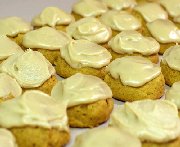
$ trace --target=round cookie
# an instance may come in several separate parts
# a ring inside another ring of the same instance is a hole
[[[18,147],[30,147],[34,146],[38,147],[47,146],[45,147],[56,146],[63,146],[68,143],[70,137],[69,132],[68,121],[66,111],[66,105],[61,103],[57,103],[52,97],[39,91],[27,91],[22,95],[14,99],[1,103],[0,104],[0,127],[6,128],[12,132],[16,139]],[[6,117],[3,116],[6,115]]]
[[[99,125],[108,120],[113,107],[112,93],[110,88],[109,88],[105,82],[97,77],[89,75],[77,74],[76,74],[66,79],[58,82],[54,87],[51,92],[51,96],[61,103],[62,102],[66,102],[67,104],[67,113],[70,127],[77,127],[81,128],[88,127],[95,127]]]
[[[152,62],[145,58],[138,56],[128,56],[116,59],[110,63],[107,67],[108,74],[105,76],[104,81],[109,85],[111,89],[113,94],[113,98],[124,101],[132,101],[146,99],[157,99],[161,97],[164,93],[164,89],[165,83],[163,75],[162,75],[160,67],[158,67],[158,65],[152,63]]]
[[[101,46],[89,41],[85,40],[72,40],[70,43],[60,49],[60,54],[54,64],[55,64],[55,68],[58,75],[65,78],[69,77],[76,73],[80,73],[93,75],[99,77],[103,79],[105,75],[105,66],[109,64],[112,57],[108,50]]]
[[[159,58],[158,54],[160,46],[158,42],[154,39],[151,37],[145,37],[136,31],[123,31],[111,39],[108,43],[108,51],[111,53],[112,57],[113,60],[117,58],[120,58],[126,56],[142,56],[150,60],[154,63],[158,63],[159,62]]]
[[[166,84],[170,86],[172,86],[174,82],[180,81],[180,46],[178,45],[174,45],[176,46],[173,46],[166,50],[164,54],[160,65],[161,65],[162,72],[164,76]]]

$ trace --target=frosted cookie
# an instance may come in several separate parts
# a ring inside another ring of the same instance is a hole
[[[111,90],[105,82],[97,77],[89,75],[85,75],[81,74],[78,73],[64,80],[60,81],[54,86],[50,95],[54,98],[59,102],[62,103],[66,102],[68,107],[67,112],[70,127],[78,127],[82,128],[85,127],[94,127],[99,125],[108,120],[113,107],[112,93]]]
[[[108,43],[108,51],[110,51],[113,60],[117,58],[120,58],[126,56],[142,56],[150,60],[154,63],[158,63],[159,59],[159,58],[158,54],[160,46],[158,42],[154,39],[151,37],[145,37],[136,31],[123,31],[111,39]]]
[[[141,143],[139,139],[134,136],[130,134],[129,133],[117,128],[111,127],[107,127],[109,128],[97,128],[89,130],[81,134],[76,137],[75,142],[73,146],[74,147],[101,147],[99,146],[106,147],[124,147],[122,146],[131,147],[141,147]]]
[[[61,31],[58,31],[50,27],[45,26],[45,27],[40,28],[29,32],[24,35],[22,43],[25,48],[30,48],[36,51],[38,51],[42,53],[46,58],[49,62],[53,64],[54,62],[58,56],[60,51],[59,50],[65,45],[70,42],[71,38],[65,33]]]
[[[15,54],[11,56],[0,64],[0,72],[2,72],[6,73],[17,80],[17,81],[24,90],[31,89],[37,89],[49,94],[53,86],[56,84],[57,80],[55,76],[55,70],[48,60],[46,60],[44,56],[40,53],[36,51],[33,51],[29,49],[25,52],[20,54]]]
[[[140,101],[136,101],[131,103],[127,102],[123,105],[120,106],[112,113],[109,125],[115,127],[125,130],[131,133],[136,136],[140,139],[142,143],[142,147],[179,147],[180,143],[180,120],[178,116],[178,114],[177,107],[172,103],[168,101],[164,100],[144,100]]]
[[[68,26],[71,22],[75,21],[74,20],[73,16],[72,16],[64,11],[56,7],[47,7],[43,9],[41,13],[34,17],[32,21],[32,25],[36,28],[42,27],[45,26],[49,26],[57,29],[58,30],[66,31],[65,30],[66,26]]]
[[[85,17],[97,17],[104,13],[108,10],[107,6],[105,4],[98,0],[79,0],[79,1],[75,3],[72,7],[72,15],[74,16],[76,20],[78,20]]]
[[[172,86],[174,82],[180,81],[180,45],[176,45],[174,46],[173,46],[166,50],[163,56],[161,63],[162,72],[164,76],[166,84],[170,86]]]
[[[22,89],[15,79],[14,79],[8,75],[4,73],[0,73],[0,102],[2,102],[9,99],[13,99],[12,98],[20,96],[22,93]]]
[[[103,14],[101,14],[103,15],[99,18],[101,22],[110,27],[111,27],[112,31],[112,36],[114,36],[118,34],[120,32],[126,30],[139,30],[137,31],[141,32],[141,21],[140,21],[134,16],[130,13],[125,11],[118,11],[112,10],[107,12]]]
[[[83,39],[88,40],[92,42],[94,42],[98,44],[103,44],[107,43],[110,39],[112,35],[112,33],[111,28],[107,26],[102,23],[97,19],[92,17],[86,17],[88,18],[84,18],[70,24],[66,29],[67,34],[71,36],[72,38],[77,39]]]
[[[105,75],[105,66],[107,66],[109,64],[112,57],[108,50],[105,48],[92,42],[85,40],[72,40],[70,43],[65,46],[61,48],[59,57],[57,59],[54,64],[55,64],[55,68],[58,75],[65,78],[69,77],[76,73],[80,73],[92,75],[99,77],[103,79]]]
[[[9,37],[11,39],[15,41],[16,41],[17,44],[21,45],[22,41],[22,39],[23,35],[32,29],[32,27],[29,23],[18,17],[8,17],[6,18],[1,18],[0,21],[0,33],[1,35],[5,35]]]
[[[40,91],[32,91],[27,91],[22,95],[14,99],[0,103],[0,127],[5,128],[12,132],[16,139],[18,147],[34,147],[32,146],[41,147],[51,147],[49,146],[57,147],[61,147],[68,143],[70,137],[69,132],[68,121],[66,111],[66,105],[62,103],[57,103],[53,98],[46,94]]]
[[[104,81],[109,85],[111,89],[113,94],[113,98],[124,101],[132,101],[144,99],[157,99],[161,97],[164,93],[164,84],[165,86],[164,78],[161,72],[161,68],[147,59],[139,56],[126,56],[124,57],[115,59],[108,65],[106,69],[108,73],[105,77]]]
[[[16,143],[16,141],[13,135],[9,130],[2,128],[0,128],[0,146],[3,147],[18,147]]]
[[[150,33],[149,36],[153,35],[152,36],[160,43],[160,49],[159,53],[162,54],[166,51],[165,50],[174,45],[175,45],[175,44],[180,42],[180,31],[176,25],[175,27],[175,24],[169,20],[160,19],[156,19],[155,21],[147,23],[147,27]]]

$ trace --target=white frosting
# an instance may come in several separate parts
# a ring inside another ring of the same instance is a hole
[[[101,79],[97,77],[90,75],[86,75],[78,73],[64,80],[58,82],[53,88],[51,93],[52,97],[56,98],[57,101],[63,102],[67,102],[68,106],[69,107],[81,104],[85,104],[94,102],[100,100],[110,98],[112,98],[112,94],[111,90],[107,84]]]
[[[180,108],[180,80],[179,82],[175,82],[169,90],[167,91],[165,96],[166,100],[168,100],[174,103],[178,108],[179,110]]]
[[[114,52],[121,53],[119,54],[129,53],[127,54],[139,53],[145,55],[150,55],[158,53],[160,46],[158,42],[154,39],[151,37],[145,37],[143,36],[139,33],[135,31],[123,31],[117,35],[108,42],[108,44]]]
[[[17,147],[16,141],[14,136],[13,135],[9,130],[2,128],[0,128],[0,146],[3,147]]]
[[[22,53],[23,51],[19,45],[18,45],[13,41],[7,37],[2,35],[2,37],[0,34],[0,60],[3,60],[14,54]]]
[[[27,48],[39,48],[51,50],[58,50],[65,45],[70,42],[71,38],[65,33],[61,31],[58,31],[50,27],[42,27],[42,28],[35,30],[29,32],[24,35],[22,44]]]
[[[134,0],[100,0],[103,1],[109,8],[113,9],[118,10],[129,8],[135,7],[134,6],[136,5],[136,1]]]
[[[163,55],[163,59],[162,60],[164,64],[166,64],[171,68],[175,70],[176,70],[180,71],[180,45],[177,45],[173,46],[168,49],[167,49]]]
[[[28,126],[37,126],[50,129],[52,128],[56,128],[59,130],[68,130],[68,126],[67,124],[68,122],[66,112],[66,104],[62,103],[57,103],[53,98],[46,94],[40,91],[37,91],[33,90],[31,91],[27,91],[22,95],[21,96],[11,100],[0,103],[0,125],[5,128],[19,127]]]
[[[90,17],[88,17],[79,20],[75,22],[70,24],[66,29],[67,33],[71,36],[76,39],[84,39],[97,43],[103,43],[107,42],[110,38],[112,34],[111,28],[101,23],[98,19]]]
[[[174,17],[180,15],[180,0],[160,0],[160,5],[161,3],[163,7],[164,6],[168,12],[170,16]]]
[[[13,37],[17,36],[20,33],[25,33],[31,30],[32,28],[30,24],[30,23],[25,22],[25,21],[18,17],[6,17],[8,18],[0,19],[0,33],[1,35],[5,35]]]
[[[62,48],[61,47],[60,53],[61,51],[61,56],[71,67],[75,68],[90,67],[97,68],[101,68],[109,64],[112,57],[111,55],[106,48],[103,47],[92,42],[85,40],[72,40],[70,43]]]
[[[74,19],[71,15],[56,7],[46,7],[38,16],[34,17],[34,19],[32,21],[32,25],[35,26],[43,26],[47,25],[53,27],[55,27],[57,25],[67,25],[71,23]]]
[[[141,22],[135,17],[129,13],[125,11],[118,11],[113,10],[109,11],[103,14],[100,18],[101,21],[105,24],[110,27],[114,30],[120,31],[125,30],[136,30],[140,28],[141,26]]]
[[[78,2],[74,4],[72,8],[73,12],[75,12],[75,13],[80,15],[84,17],[96,16],[100,15],[104,13],[108,10],[106,5],[97,0],[79,0]]]
[[[110,121],[110,125],[115,126],[130,132],[136,136],[142,141],[147,141],[154,142],[163,143],[176,139],[180,134],[180,120],[178,116],[178,114],[177,107],[172,103],[168,101],[164,100],[142,100],[140,101],[135,101],[131,103],[127,102],[123,105],[118,108],[112,113]]]
[[[162,43],[165,43],[178,42],[179,44],[180,40],[180,30],[176,27],[174,23],[169,20],[157,19],[155,21],[147,23],[147,26],[153,37],[158,41]]]
[[[15,79],[14,79],[8,75],[4,73],[0,73],[0,98],[7,99],[5,98],[13,97],[17,97],[21,95],[22,94],[22,90],[20,86]]]
[[[138,87],[142,86],[153,79],[157,77],[161,72],[161,68],[157,65],[153,63],[149,60],[145,58],[138,56],[126,56],[124,57],[115,59],[108,65],[107,69],[110,73],[113,78],[121,80],[121,83],[122,81],[123,85],[126,85],[134,87]]]
[[[38,87],[40,86],[47,80],[51,77],[51,75],[55,74],[55,70],[54,68],[44,56],[40,53],[36,51],[33,51],[29,49],[25,53],[17,54],[10,56],[8,59],[1,63],[0,67],[0,71],[3,72],[4,72],[15,78],[21,86],[21,87],[25,88],[29,88]]]
[[[86,131],[88,132],[83,133],[78,136],[77,137],[73,146],[74,147],[110,147],[125,147],[123,146],[130,147],[141,147],[141,142],[134,136],[124,131],[117,128],[109,127],[107,128],[97,128]]]
[[[141,14],[147,22],[151,22],[157,19],[168,19],[168,15],[166,11],[157,3],[143,3],[138,5],[137,5],[134,9],[140,13],[141,13]]]

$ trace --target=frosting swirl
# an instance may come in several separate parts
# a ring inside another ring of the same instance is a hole
[[[101,23],[98,19],[90,17],[88,17],[79,20],[75,22],[70,24],[66,29],[66,30],[68,34],[76,39],[84,39],[100,44],[98,43],[103,43],[107,42],[110,38],[112,34],[111,28]]]
[[[110,61],[112,57],[111,55],[106,48],[103,47],[87,40],[72,40],[70,43],[62,48],[61,47],[60,53],[61,51],[61,56],[71,67],[75,68],[90,67],[97,68],[101,68],[107,65]]]

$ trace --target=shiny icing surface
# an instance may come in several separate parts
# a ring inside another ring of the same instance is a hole
[[[14,37],[18,35],[20,33],[25,33],[31,30],[32,28],[30,24],[30,23],[25,22],[24,20],[18,17],[8,17],[6,18],[0,19],[0,34],[3,35]]]
[[[166,100],[168,100],[174,103],[178,108],[179,110],[180,108],[180,80],[179,82],[175,82],[169,90],[167,91],[165,96]]]
[[[52,90],[51,95],[52,97],[56,98],[57,101],[61,102],[65,102],[68,104],[68,108],[69,107],[77,105],[91,103],[100,100],[110,98],[112,98],[112,94],[111,90],[105,82],[99,78],[95,76],[90,75],[86,75],[78,73],[68,78],[58,82],[54,87]]]
[[[71,36],[76,39],[84,39],[97,43],[103,43],[107,42],[110,38],[112,34],[111,28],[101,23],[98,19],[92,17],[88,17],[79,20],[75,22],[70,24],[66,29],[67,33]]]
[[[71,38],[65,33],[61,31],[58,31],[50,27],[49,27],[46,26],[39,29],[31,31],[25,34],[23,38],[23,42],[22,43],[24,47],[29,48],[38,48],[52,50],[58,50],[65,45],[70,42]]]
[[[27,91],[23,93],[24,94],[14,99],[0,103],[0,123],[2,127],[7,128],[16,127],[31,126],[35,126],[52,129],[50,128],[56,128],[60,130],[68,130],[68,126],[67,124],[68,122],[66,112],[66,104],[62,103],[57,103],[53,98],[46,94],[40,91],[30,90],[32,91]]]
[[[4,73],[0,73],[0,98],[6,99],[19,96],[22,94],[22,90],[20,86],[15,79],[14,79],[8,75]]]
[[[157,3],[144,3],[137,5],[134,9],[140,13],[144,18],[147,22],[151,22],[157,19],[168,19],[168,15],[166,11]]]
[[[71,67],[75,68],[90,67],[97,68],[101,68],[109,64],[112,57],[111,55],[106,48],[103,47],[92,42],[85,40],[72,40],[69,44],[61,48],[60,53],[61,51],[61,56]]]
[[[175,70],[176,70],[180,71],[180,45],[176,45],[174,46],[173,46],[166,50],[164,54],[163,55],[162,61],[165,65],[166,64],[171,68]]]
[[[126,132],[117,128],[109,127],[107,128],[97,128],[89,130],[84,133],[83,133],[78,136],[77,137],[74,145],[72,146],[75,147],[111,147],[124,147],[122,146],[131,147],[141,147],[141,143],[137,138]]]
[[[109,8],[117,10],[123,10],[121,9],[131,8],[135,6],[136,5],[136,1],[134,0],[100,0],[105,3]]]
[[[3,147],[17,147],[16,140],[15,142],[15,137],[13,135],[9,130],[2,128],[0,128],[0,146]]]
[[[112,114],[110,120],[110,125],[113,126],[118,127],[127,131],[128,131],[136,136],[142,141],[146,141],[162,143],[170,141],[177,138],[180,134],[180,120],[178,116],[178,114],[177,107],[172,103],[168,101],[164,100],[140,100],[142,101],[127,102],[123,105],[119,106]]]
[[[80,15],[84,17],[97,16],[98,16],[104,13],[108,10],[106,5],[97,0],[79,0],[78,2],[73,5],[72,10],[75,13]]]
[[[158,41],[162,43],[165,43],[178,42],[179,44],[180,40],[180,30],[178,30],[178,29],[173,22],[169,21],[171,20],[156,19],[155,21],[147,23],[147,26],[153,37]],[[162,29],[159,29],[160,28]]]
[[[55,70],[54,68],[46,58],[40,53],[36,51],[33,51],[29,49],[25,52],[20,54],[15,54],[11,56],[0,65],[0,71],[8,74],[17,80],[21,87],[25,88],[29,88],[38,87],[40,86],[47,80],[51,77],[51,75],[55,74]]]
[[[151,55],[157,53],[158,53],[160,46],[158,42],[154,39],[151,37],[146,37],[142,36],[139,32],[133,31],[123,31],[111,39],[108,43],[109,46],[114,52],[122,54],[128,53],[127,54],[139,53],[145,55]]]
[[[32,23],[33,26],[43,26],[47,25],[53,27],[55,27],[57,25],[67,25],[71,23],[74,19],[71,15],[60,9],[56,7],[46,7],[40,14],[33,18]]]
[[[18,45],[13,41],[7,37],[2,35],[0,35],[0,60],[3,60],[14,54],[22,53],[23,51],[19,45]]]
[[[118,11],[113,10],[109,11],[103,14],[100,18],[101,21],[105,24],[110,27],[114,30],[120,31],[125,30],[136,30],[140,28],[141,26],[141,22],[135,17],[129,13],[125,11]]]
[[[125,56],[125,57],[114,59],[107,67],[107,71],[110,72],[110,73],[112,77],[121,81],[123,85],[126,85],[134,87],[138,87],[142,86],[153,79],[157,77],[161,72],[161,68],[157,65],[153,63],[149,60],[145,58],[138,56]]]
[[[160,0],[160,4],[165,7],[168,12],[170,16],[174,17],[180,15],[180,0]]]

